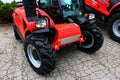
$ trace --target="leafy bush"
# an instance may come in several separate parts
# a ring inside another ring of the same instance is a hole
[[[12,20],[12,13],[15,7],[17,7],[17,3],[14,1],[13,1],[10,3],[4,3],[0,0],[0,21],[2,21],[3,23],[3,21],[7,22],[11,22]]]

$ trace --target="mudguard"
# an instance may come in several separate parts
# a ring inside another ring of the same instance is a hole
[[[22,6],[23,7],[16,8],[13,12],[12,16],[15,23],[18,29],[23,37],[24,39],[26,36],[26,34],[29,30],[31,32],[36,30],[37,28],[35,26],[35,21],[31,22],[28,21],[25,14],[24,7]],[[47,16],[50,20],[50,26],[54,26],[54,22],[53,21],[48,14],[44,11],[40,9],[36,8],[37,14],[40,13],[40,15]]]
[[[109,9],[109,15],[110,15],[112,11],[116,8],[120,8],[120,0],[114,0],[117,1],[113,3],[115,4],[111,5],[111,7]]]
[[[120,0],[109,0],[110,4],[109,9],[108,7],[108,11],[114,6],[118,3],[120,3]]]

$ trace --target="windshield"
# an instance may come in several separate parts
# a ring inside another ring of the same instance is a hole
[[[60,0],[61,5],[63,13],[63,16],[66,17],[77,15],[81,14],[80,13],[80,4],[79,0]]]

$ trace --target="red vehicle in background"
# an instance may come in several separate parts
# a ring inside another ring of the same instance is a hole
[[[86,6],[86,10],[88,11],[96,14],[96,18],[97,18],[105,22],[106,24],[107,22],[108,28],[108,32],[110,36],[110,38],[120,43],[120,0],[84,0],[84,2]]]

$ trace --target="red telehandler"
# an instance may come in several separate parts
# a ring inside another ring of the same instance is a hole
[[[18,40],[22,40],[24,47],[24,49],[27,59],[34,71],[36,71],[38,74],[43,75],[47,74],[54,70],[54,69],[56,65],[56,56],[55,58],[56,53],[55,53],[58,49],[59,51],[61,47],[64,46],[71,44],[77,45],[78,49],[87,53],[94,53],[99,50],[102,46],[104,41],[103,35],[101,31],[95,24],[94,15],[90,14],[87,16],[83,16],[85,15],[81,14],[82,10],[82,7],[78,6],[82,4],[79,0],[40,0],[36,9],[37,16],[39,17],[39,20],[29,22],[26,17],[25,14],[24,6],[19,7],[14,10],[12,15],[14,23],[13,22],[13,27],[15,35],[15,38]]]

